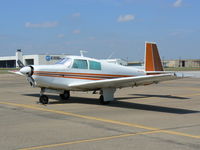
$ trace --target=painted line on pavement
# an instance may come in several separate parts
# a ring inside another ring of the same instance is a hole
[[[62,111],[50,109],[39,107],[32,106],[24,104],[20,104],[7,102],[0,102],[0,104],[4,104],[7,105],[20,107],[25,108],[36,110],[38,110],[48,112],[59,114],[70,116],[74,117],[81,118],[85,119],[98,121],[108,123],[119,125],[125,126],[138,128],[147,130],[156,131],[157,131],[170,134],[175,135],[183,136],[193,138],[200,139],[200,136],[198,135],[194,135],[178,132],[174,131],[166,130],[161,129],[147,126],[135,124],[133,123],[124,122],[113,120],[106,119],[102,118],[93,117],[91,116],[81,115],[73,113]]]
[[[110,140],[114,139],[127,137],[139,135],[144,135],[149,134],[158,133],[161,131],[148,131],[144,132],[140,132],[136,133],[124,134],[119,135],[111,136],[96,138],[81,140],[74,141],[61,143],[55,144],[44,145],[38,146],[33,146],[33,147],[18,149],[21,150],[31,150],[42,149],[46,148],[59,147],[68,145],[77,144],[89,142],[101,141],[106,140]]]

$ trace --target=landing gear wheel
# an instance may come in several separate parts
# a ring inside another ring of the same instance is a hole
[[[49,100],[47,96],[45,95],[41,95],[43,96],[40,96],[39,102],[42,104],[48,104]]]
[[[64,91],[64,93],[62,94],[60,94],[61,99],[64,100],[68,100],[70,96],[70,91]]]
[[[110,101],[104,101],[104,98],[102,94],[99,99],[100,100],[100,104],[105,105],[110,103]]]

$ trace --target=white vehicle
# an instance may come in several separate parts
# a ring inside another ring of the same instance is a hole
[[[53,65],[38,65],[24,66],[19,60],[18,62],[21,67],[20,71],[14,73],[20,74],[26,76],[27,79],[31,86],[41,88],[40,97],[39,102],[43,104],[47,104],[49,100],[47,96],[43,94],[46,92],[51,92],[60,94],[61,99],[67,100],[70,96],[70,91],[100,91],[100,104],[106,104],[114,100],[114,94],[117,88],[130,87],[134,87],[148,85],[157,83],[168,80],[177,79],[176,73],[165,72],[163,69],[159,54],[155,43],[146,43],[145,64],[145,69],[141,70],[136,68],[128,67],[110,63],[102,60],[99,60],[82,56],[68,56],[57,63]]]

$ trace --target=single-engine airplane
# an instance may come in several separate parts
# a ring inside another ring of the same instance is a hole
[[[70,95],[70,91],[100,91],[100,104],[106,104],[114,100],[114,94],[117,88],[132,87],[143,86],[145,85],[156,84],[162,81],[177,79],[178,78],[175,73],[169,72],[164,72],[163,68],[156,44],[150,42],[146,42],[145,63],[144,70],[132,67],[123,66],[106,62],[105,60],[99,60],[82,56],[68,56],[60,61],[53,65],[38,65],[24,66],[22,62],[18,59],[18,63],[21,68],[17,73],[26,77],[31,86],[41,88],[39,102],[43,104],[48,104],[49,100],[45,93],[55,93],[60,94],[61,99],[65,100],[69,99]]]

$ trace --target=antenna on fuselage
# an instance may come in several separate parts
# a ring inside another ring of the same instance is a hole
[[[83,54],[88,52],[89,51],[81,50],[80,49],[80,53],[81,57],[85,57],[84,56]]]

